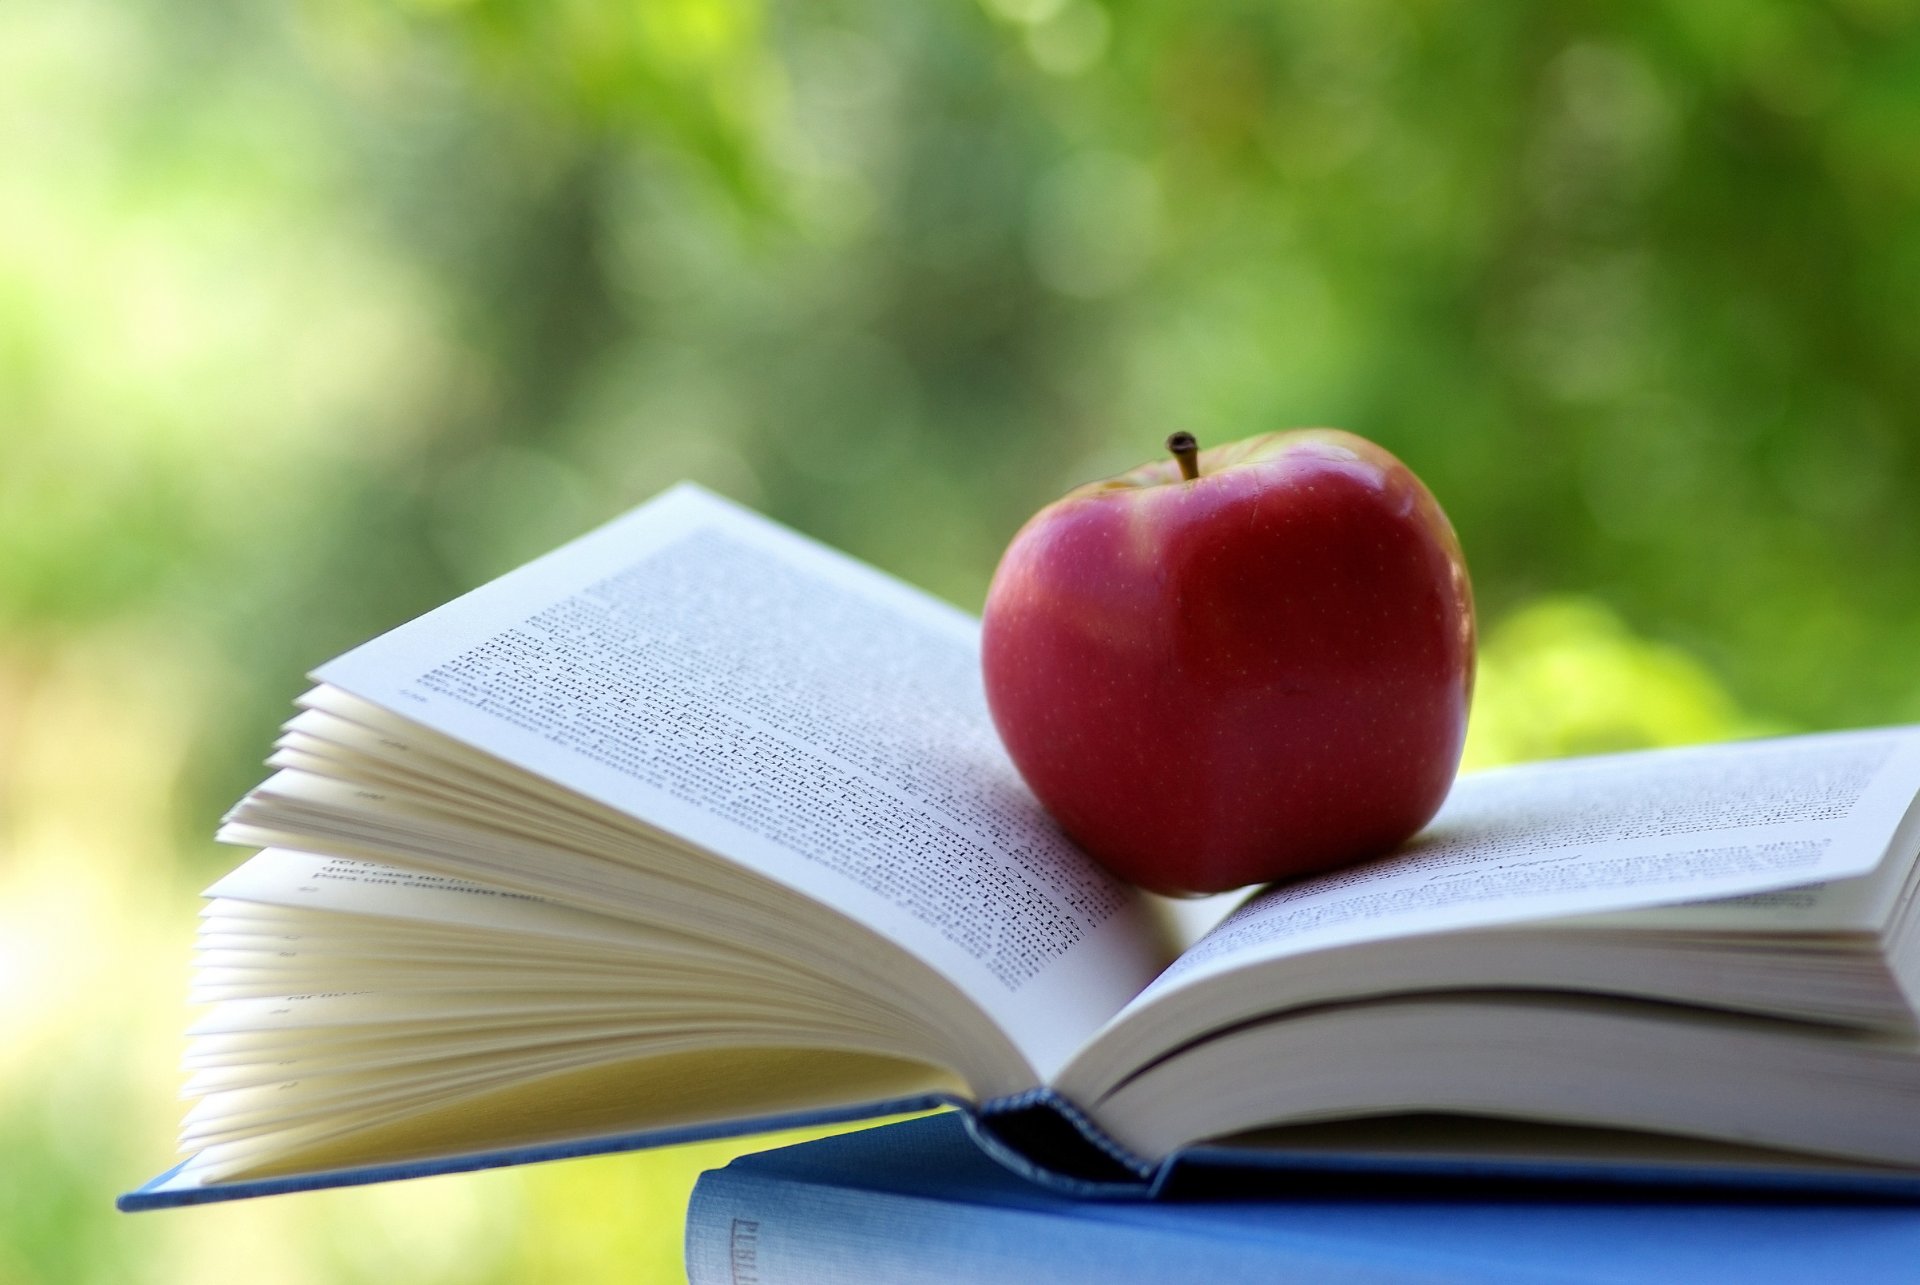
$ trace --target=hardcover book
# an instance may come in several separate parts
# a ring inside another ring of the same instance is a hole
[[[1307,1125],[1419,1113],[1623,1128],[1799,1155],[1806,1173],[1902,1184],[1920,1169],[1919,943],[1913,930],[1920,731],[1883,729],[1535,764],[1465,776],[1422,836],[1383,859],[1219,902],[1170,903],[1119,884],[1064,840],[1000,750],[980,689],[976,621],[960,611],[699,489],[682,485],[605,527],[322,666],[270,758],[273,774],[233,809],[219,835],[255,853],[209,890],[200,925],[182,1165],[121,1200],[130,1210],[579,1154],[948,1104],[963,1108],[978,1144],[1012,1167],[1081,1195],[1150,1192],[1198,1165],[1334,1152],[1289,1143]]]
[[[1408,1181],[1331,1189],[1322,1181],[1269,1187],[1260,1198],[1086,1202],[1026,1181],[984,1157],[950,1113],[742,1157],[699,1178],[687,1212],[686,1265],[691,1285],[1000,1285],[1116,1285],[1186,1281],[1328,1281],[1390,1285],[1527,1281],[1568,1285],[1639,1282],[1899,1282],[1911,1280],[1920,1254],[1920,1211],[1909,1206],[1784,1199],[1761,1202],[1706,1193],[1529,1191]]]

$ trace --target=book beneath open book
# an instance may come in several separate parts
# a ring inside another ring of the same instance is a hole
[[[1464,776],[1434,824],[1401,852],[1360,867],[1271,887],[1231,905],[1165,902],[1115,883],[1059,835],[1002,753],[984,706],[971,617],[699,489],[681,486],[619,520],[322,667],[269,762],[278,771],[234,808],[220,837],[262,850],[211,889],[201,926],[183,1165],[121,1201],[135,1209],[590,1152],[948,1102],[966,1108],[980,1142],[1008,1162],[1079,1191],[1136,1190],[1166,1178],[1171,1157],[1287,1150],[1284,1126],[1412,1113],[1550,1121],[1742,1144],[1771,1164],[1800,1152],[1811,1171],[1920,1175],[1920,948],[1913,921],[1920,730],[1888,729],[1537,764]]]
[[[1083,1201],[1025,1181],[980,1154],[957,1117],[948,1112],[743,1156],[700,1177],[689,1202],[684,1243],[688,1285],[1165,1285],[1170,1282],[1301,1282],[1346,1285],[1646,1285],[1810,1285],[1911,1285],[1920,1259],[1920,1208],[1886,1201],[1839,1202],[1828,1196],[1731,1199],[1723,1191],[1541,1189],[1536,1180],[1465,1190],[1451,1179],[1442,1191],[1413,1177],[1374,1172],[1344,1183],[1333,1175],[1281,1175],[1264,1187],[1239,1173],[1234,1184],[1177,1200]]]

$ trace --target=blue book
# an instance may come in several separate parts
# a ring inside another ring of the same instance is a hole
[[[687,1212],[686,1261],[692,1285],[991,1283],[1115,1285],[1125,1282],[1284,1280],[1356,1283],[1533,1281],[1547,1283],[1705,1282],[1912,1281],[1920,1260],[1920,1209],[1801,1200],[1733,1201],[1694,1193],[1597,1198],[1413,1181],[1326,1192],[1310,1184],[1268,1191],[1263,1198],[1089,1202],[1022,1179],[981,1155],[958,1117],[948,1113],[747,1156],[700,1177]]]
[[[1364,866],[1209,903],[1170,903],[1117,883],[1066,839],[1025,789],[997,740],[981,689],[976,621],[947,605],[695,488],[680,487],[596,532],[321,667],[268,761],[275,772],[229,813],[219,837],[256,851],[210,890],[201,917],[180,1166],[121,1199],[145,1209],[613,1151],[946,1105],[958,1108],[982,1154],[1078,1198],[1126,1200],[1270,1173],[1491,1171],[1535,1181],[1685,1183],[1911,1193],[1920,1170],[1920,935],[1911,888],[1920,846],[1920,730],[1883,729],[1533,765],[1464,777],[1431,829],[1407,849]],[[1522,1145],[1497,1120],[1566,1123],[1579,1147]],[[1691,1139],[1683,1153],[1614,1144],[1619,1129]]]

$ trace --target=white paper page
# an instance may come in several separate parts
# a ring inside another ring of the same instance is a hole
[[[369,862],[269,848],[256,854],[205,891],[204,896],[299,909],[411,919],[432,923],[627,946],[645,945],[660,936],[652,930],[628,922],[553,903],[534,896],[437,875],[399,869]]]
[[[1878,933],[1888,926],[1906,884],[1912,876],[1916,849],[1920,847],[1920,809],[1911,810],[1890,845],[1887,859],[1862,876],[1801,885],[1726,898],[1553,920],[1555,926],[1693,934],[1756,933],[1829,934]]]
[[[1140,999],[1144,1003],[1223,970],[1304,951],[1388,937],[1751,894],[1862,874],[1878,865],[1920,788],[1920,731],[1881,729],[1533,764],[1462,777],[1435,822],[1401,853],[1364,865],[1274,887],[1252,899],[1182,956]]]
[[[1046,1075],[1158,971],[1160,948],[1143,902],[1063,840],[1018,779],[991,726],[979,677],[977,622],[960,611],[697,488],[684,485],[573,543],[323,666],[314,677],[668,831],[836,907],[918,954],[959,984]]]

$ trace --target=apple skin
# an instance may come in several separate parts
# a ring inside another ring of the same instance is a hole
[[[1467,568],[1451,524],[1420,480],[1384,448],[1340,430],[1301,428],[1201,451],[1198,477],[1187,481],[1171,457],[1074,491],[1035,515],[1015,536],[994,577],[983,614],[982,657],[988,707],[1011,758],[1034,793],[1075,842],[1119,876],[1156,892],[1207,893],[1332,868],[1386,852],[1417,832],[1438,810],[1455,776],[1464,740],[1474,674],[1475,620]]]

